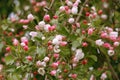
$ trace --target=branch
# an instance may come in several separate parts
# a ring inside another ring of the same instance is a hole
[[[53,5],[55,0],[52,0],[50,6],[49,7],[49,11],[51,9]]]
[[[55,0],[52,0],[50,6],[49,7],[45,7],[46,13],[47,15],[47,12],[51,9],[53,5]]]
[[[77,17],[75,22],[79,22],[78,21],[80,18],[83,11],[84,6],[88,3],[89,0],[85,0],[85,3],[84,1],[83,6],[81,6],[80,10],[78,14],[79,14]]]

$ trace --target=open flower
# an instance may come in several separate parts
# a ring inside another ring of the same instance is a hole
[[[45,73],[45,72],[44,68],[39,68],[38,71],[38,73],[42,75],[43,77]]]

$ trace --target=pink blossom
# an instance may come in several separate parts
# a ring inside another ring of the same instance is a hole
[[[55,76],[57,72],[56,70],[53,70],[49,73],[53,76]]]
[[[71,24],[74,23],[75,19],[74,21],[74,18],[69,18],[68,22]]]
[[[103,47],[108,48],[112,47],[111,46],[109,43],[105,43],[104,42]]]
[[[55,69],[58,67],[58,63],[57,62],[53,62],[55,63],[52,63],[51,67]]]
[[[59,56],[59,54],[55,53],[54,52],[54,56],[53,54],[54,58],[58,58]]]
[[[18,40],[17,39],[13,39],[13,45],[16,46],[19,44]]]
[[[47,5],[46,1],[42,1],[41,4],[41,6],[45,7]]]
[[[32,56],[27,56],[26,58],[27,60],[32,61],[33,60]]]
[[[99,39],[95,41],[96,45],[101,46],[105,43],[100,39]]]
[[[38,25],[36,25],[35,28],[36,30],[40,30],[40,26]]]
[[[76,77],[77,79],[77,74],[71,74],[71,77],[75,79]]]
[[[29,34],[30,36],[35,37],[37,36],[37,32],[33,31],[32,30]]]
[[[23,25],[23,28],[26,29],[28,28],[28,25]]]
[[[65,11],[65,7],[63,6],[62,6],[58,9],[62,12]]]
[[[106,73],[102,73],[101,77],[99,77],[103,80],[105,80],[107,77]]]
[[[87,47],[88,46],[87,42],[83,42],[82,45],[83,47]]]
[[[61,42],[60,43],[61,46],[66,46],[67,44],[67,42],[65,41],[63,41]]]
[[[26,19],[21,19],[20,18],[19,23],[24,24],[28,24],[30,21]]]
[[[21,40],[21,42],[26,44],[27,45],[28,45],[28,41],[27,37],[22,37]]]
[[[49,57],[45,57],[44,60],[46,62],[47,62],[51,59]]]
[[[28,49],[28,46],[24,45],[26,46],[23,46],[23,49],[26,51],[28,51],[29,47]]]
[[[116,47],[119,46],[120,43],[118,42],[114,42],[114,46]]]
[[[54,31],[56,27],[57,26],[52,25],[54,26],[50,26],[49,29],[48,27],[49,31]]]
[[[11,51],[11,49],[8,45],[8,47],[6,47],[6,51],[9,52]]]
[[[72,15],[73,14],[77,14],[78,12],[78,7],[77,6],[73,6],[71,10]]]
[[[100,38],[108,38],[108,34],[106,32],[102,32],[100,36],[102,37]]]
[[[27,18],[30,22],[31,21],[35,19],[33,15],[32,14],[28,14]]]
[[[50,20],[50,15],[45,15],[44,18],[45,21],[49,22]]]
[[[89,28],[88,30],[88,34],[91,35],[93,34],[94,29],[93,28]]]

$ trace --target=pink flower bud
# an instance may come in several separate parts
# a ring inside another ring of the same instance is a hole
[[[93,30],[95,30],[93,28],[89,28],[88,30],[88,34],[91,35],[93,34]]]
[[[116,47],[119,46],[120,43],[118,42],[114,42],[114,46]]]
[[[31,31],[29,34],[30,36],[35,37],[37,36],[37,32]]]
[[[74,23],[75,19],[74,21],[74,18],[69,18],[68,22],[71,24]]]
[[[8,47],[6,47],[6,51],[9,52],[11,51],[11,49],[8,45]]]
[[[75,79],[77,78],[77,74],[71,74],[71,77]]]
[[[60,46],[66,46],[67,44],[67,42],[66,41],[62,41],[61,43],[60,41]]]
[[[53,76],[55,76],[57,72],[56,70],[53,70],[49,73]]]
[[[27,25],[23,25],[23,28],[26,29],[29,27]]]
[[[23,49],[26,51],[28,51],[29,47],[28,49],[28,46],[24,46]]]
[[[106,14],[102,14],[101,17],[103,20],[106,20],[108,16]]]
[[[58,67],[58,63],[57,62],[53,62],[55,63],[52,63],[51,67],[55,69]]]
[[[44,18],[45,21],[49,22],[50,20],[50,16],[49,15],[45,15]]]
[[[108,34],[106,32],[102,32],[104,33],[101,33],[101,38],[108,38]]]
[[[30,22],[31,21],[35,19],[33,15],[32,14],[28,14],[27,18]]]
[[[36,30],[40,30],[40,26],[38,25],[36,25],[35,28]]]
[[[76,14],[78,13],[78,7],[77,6],[73,6],[71,12],[71,13],[75,15]]]
[[[27,60],[32,61],[33,59],[31,56],[27,56],[26,58]]]
[[[19,23],[24,24],[28,24],[29,22],[30,21],[26,19],[25,21],[25,19],[21,19],[19,22]]]
[[[45,57],[44,60],[46,62],[48,62],[50,60],[49,57]]]
[[[99,77],[103,80],[105,80],[107,77],[106,73],[102,73],[101,77]]]
[[[53,50],[53,46],[51,45],[49,45],[48,48],[48,50]]]
[[[17,46],[19,42],[18,41],[17,39],[13,39],[13,45],[16,46]]]
[[[56,15],[54,15],[53,18],[56,19],[59,17]]]
[[[88,46],[87,42],[83,42],[82,45],[83,47],[87,47]]]
[[[63,6],[62,6],[58,9],[62,12],[65,11],[65,7]]]
[[[58,58],[59,56],[60,55],[56,53],[52,56],[55,58]]]
[[[36,64],[37,68],[38,67],[42,66],[42,62],[41,61],[37,61]]]
[[[47,5],[46,1],[42,1],[41,4],[41,6],[45,7]]]
[[[26,44],[22,42],[20,45],[24,47]]]
[[[111,46],[109,43],[105,43],[104,42],[103,47],[108,48],[112,47]]]
[[[51,31],[54,31],[56,27],[57,26],[52,25],[54,26],[52,26],[48,28],[50,32]]]

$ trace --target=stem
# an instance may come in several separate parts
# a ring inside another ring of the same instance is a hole
[[[46,13],[44,14],[47,14],[50,9],[51,9],[53,5],[55,0],[52,0],[50,6],[48,7],[46,7]]]
[[[84,1],[83,6],[81,6],[80,10],[78,14],[79,14],[77,17],[75,22],[79,22],[78,21],[80,18],[83,11],[84,6],[88,3],[89,0],[85,0],[85,3]]]
[[[55,0],[52,0],[50,6],[49,7],[49,11],[51,9]]]

